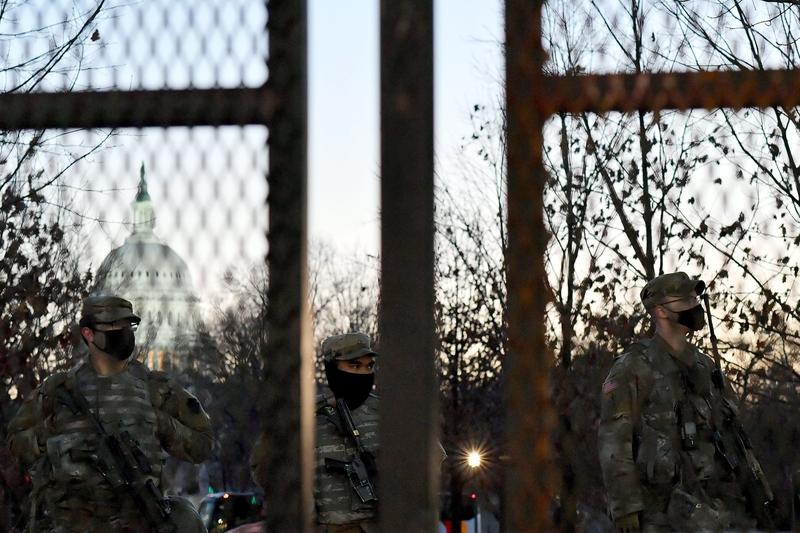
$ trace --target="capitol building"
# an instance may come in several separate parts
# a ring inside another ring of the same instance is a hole
[[[115,294],[127,299],[133,303],[134,312],[142,318],[137,333],[137,357],[151,368],[157,370],[179,370],[188,368],[193,362],[186,358],[197,344],[198,330],[201,325],[200,300],[195,293],[186,263],[171,247],[161,241],[154,231],[156,220],[155,210],[147,186],[143,164],[136,196],[132,206],[132,232],[122,245],[112,250],[105,258],[98,269],[93,294]]]

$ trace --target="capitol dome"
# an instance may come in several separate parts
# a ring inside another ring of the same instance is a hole
[[[133,230],[122,245],[112,250],[102,262],[96,274],[96,283],[93,293],[118,295],[132,301],[134,310],[142,319],[136,334],[139,357],[151,368],[161,370],[186,368],[191,362],[186,360],[186,355],[195,345],[200,324],[199,305],[200,301],[195,293],[186,263],[174,250],[160,240],[154,232],[156,217],[142,166],[137,194],[132,206],[133,216]]]

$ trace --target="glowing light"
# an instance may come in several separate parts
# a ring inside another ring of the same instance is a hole
[[[473,450],[468,453],[467,458],[467,463],[469,467],[474,468],[479,468],[482,463],[482,457],[480,452]]]

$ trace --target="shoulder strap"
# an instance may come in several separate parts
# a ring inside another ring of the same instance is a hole
[[[331,402],[331,398],[324,394],[320,394],[317,399],[317,414],[323,416],[334,425],[340,434],[345,435],[346,433],[342,422],[335,407]]]
[[[106,433],[104,426],[98,416],[93,412],[89,403],[85,396],[80,389],[77,373],[80,367],[74,367],[69,373],[61,388],[64,391],[61,397],[76,414],[79,413],[89,418],[98,433],[102,434]]]

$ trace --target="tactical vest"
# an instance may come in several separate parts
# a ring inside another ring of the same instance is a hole
[[[649,388],[648,397],[642,399],[640,417],[633,416],[641,422],[635,429],[636,462],[641,479],[651,484],[664,486],[673,485],[681,475],[694,477],[699,481],[706,481],[717,478],[722,472],[716,463],[711,406],[709,402],[712,398],[709,362],[695,350],[696,362],[692,369],[685,368],[668,353],[659,348],[655,342],[644,341],[644,349],[641,356],[647,359],[652,370],[653,382]],[[690,458],[690,465],[686,464],[681,455],[682,450]],[[692,472],[680,471],[691,466]]]
[[[153,468],[153,478],[158,485],[165,456],[157,436],[157,416],[151,401],[148,383],[148,371],[141,363],[131,362],[125,371],[111,376],[100,376],[85,362],[68,374],[47,399],[52,420],[52,437],[48,438],[46,445],[46,456],[38,474],[46,479],[40,492],[52,521],[69,531],[90,531],[96,522],[105,523],[106,530],[110,530],[110,525],[118,521],[127,524],[123,517],[139,514],[129,497],[115,494],[91,458],[98,438],[95,427],[89,417],[73,411],[62,395],[69,389],[77,386],[108,433],[128,432],[137,442]]]
[[[351,460],[355,452],[355,447],[340,429],[337,412],[331,403],[333,397],[329,394],[318,397],[316,407],[315,489],[316,522],[320,524],[347,524],[373,520],[376,515],[376,507],[364,505],[351,487],[350,482],[344,474],[329,472],[325,466],[325,458],[347,461]],[[377,457],[379,446],[378,423],[378,398],[372,393],[364,403],[351,411],[354,422],[360,433],[364,447]]]

